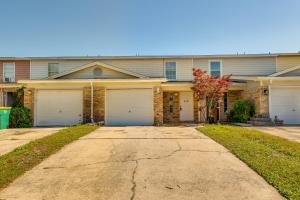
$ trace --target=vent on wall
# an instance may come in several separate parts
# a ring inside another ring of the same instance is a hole
[[[101,77],[102,73],[102,69],[100,68],[96,68],[93,70],[93,74],[95,78],[97,78]]]

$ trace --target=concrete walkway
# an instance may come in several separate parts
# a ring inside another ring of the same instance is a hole
[[[20,199],[25,200],[48,199],[58,199],[62,200],[73,199],[103,199],[130,200],[134,199],[145,200],[151,199],[155,200],[162,199],[180,200],[219,199],[237,199],[276,200],[282,198],[275,189],[268,184],[258,175],[223,147],[205,136],[199,133],[192,127],[103,127],[67,146],[18,179],[0,193],[0,199]]]
[[[261,127],[250,127],[257,130],[270,134],[284,138],[289,139],[287,140],[295,141],[300,143],[300,126],[278,126],[270,127],[265,126]]]
[[[30,142],[31,141],[48,135],[58,131],[58,130],[62,128],[21,128],[17,129],[8,129],[0,130],[0,155],[6,154],[7,153],[13,150],[18,147]]]

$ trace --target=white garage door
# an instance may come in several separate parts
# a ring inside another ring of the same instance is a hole
[[[39,126],[67,125],[72,125],[77,124],[82,122],[83,98],[82,90],[38,90],[36,97],[36,125]]]
[[[300,124],[300,88],[294,87],[271,87],[270,94],[270,113],[272,120],[276,116],[277,116],[282,119],[283,119],[285,124]]]
[[[107,125],[153,125],[153,98],[152,89],[112,89],[106,91],[106,119],[105,121]]]

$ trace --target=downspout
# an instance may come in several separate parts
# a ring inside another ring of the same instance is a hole
[[[90,82],[91,88],[91,111],[90,109],[91,113],[91,117],[90,115],[91,121],[91,123],[94,123],[94,118],[93,117],[94,113],[92,112],[94,112],[93,108],[94,104],[93,99],[94,94],[93,93],[93,82],[92,81]]]

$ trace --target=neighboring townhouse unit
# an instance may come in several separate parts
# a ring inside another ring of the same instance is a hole
[[[14,101],[15,96],[14,94],[19,86],[17,83],[18,80],[26,80],[30,79],[30,61],[27,57],[27,59],[9,58],[1,58],[0,61],[0,106],[11,106]]]
[[[200,122],[205,120],[199,113],[199,105],[204,102],[197,103],[191,88],[193,79],[192,68],[197,67],[203,69],[216,76],[232,74],[233,83],[225,96],[218,113],[220,119],[225,121],[229,112],[232,108],[234,101],[238,99],[250,99],[254,101],[256,108],[256,113],[263,114],[269,114],[272,119],[276,116],[283,119],[286,124],[300,124],[300,54],[296,53],[288,54],[258,54],[224,55],[180,56],[134,56],[80,57],[48,57],[12,58],[8,62],[1,58],[3,69],[14,68],[3,63],[15,63],[15,80],[19,80],[17,84],[25,86],[24,103],[31,110],[35,126],[68,125],[84,122],[104,122],[108,125],[146,125],[183,122]],[[18,79],[18,62],[28,63],[29,68],[24,64],[23,72],[31,72]],[[1,91],[5,91],[3,86]]]

